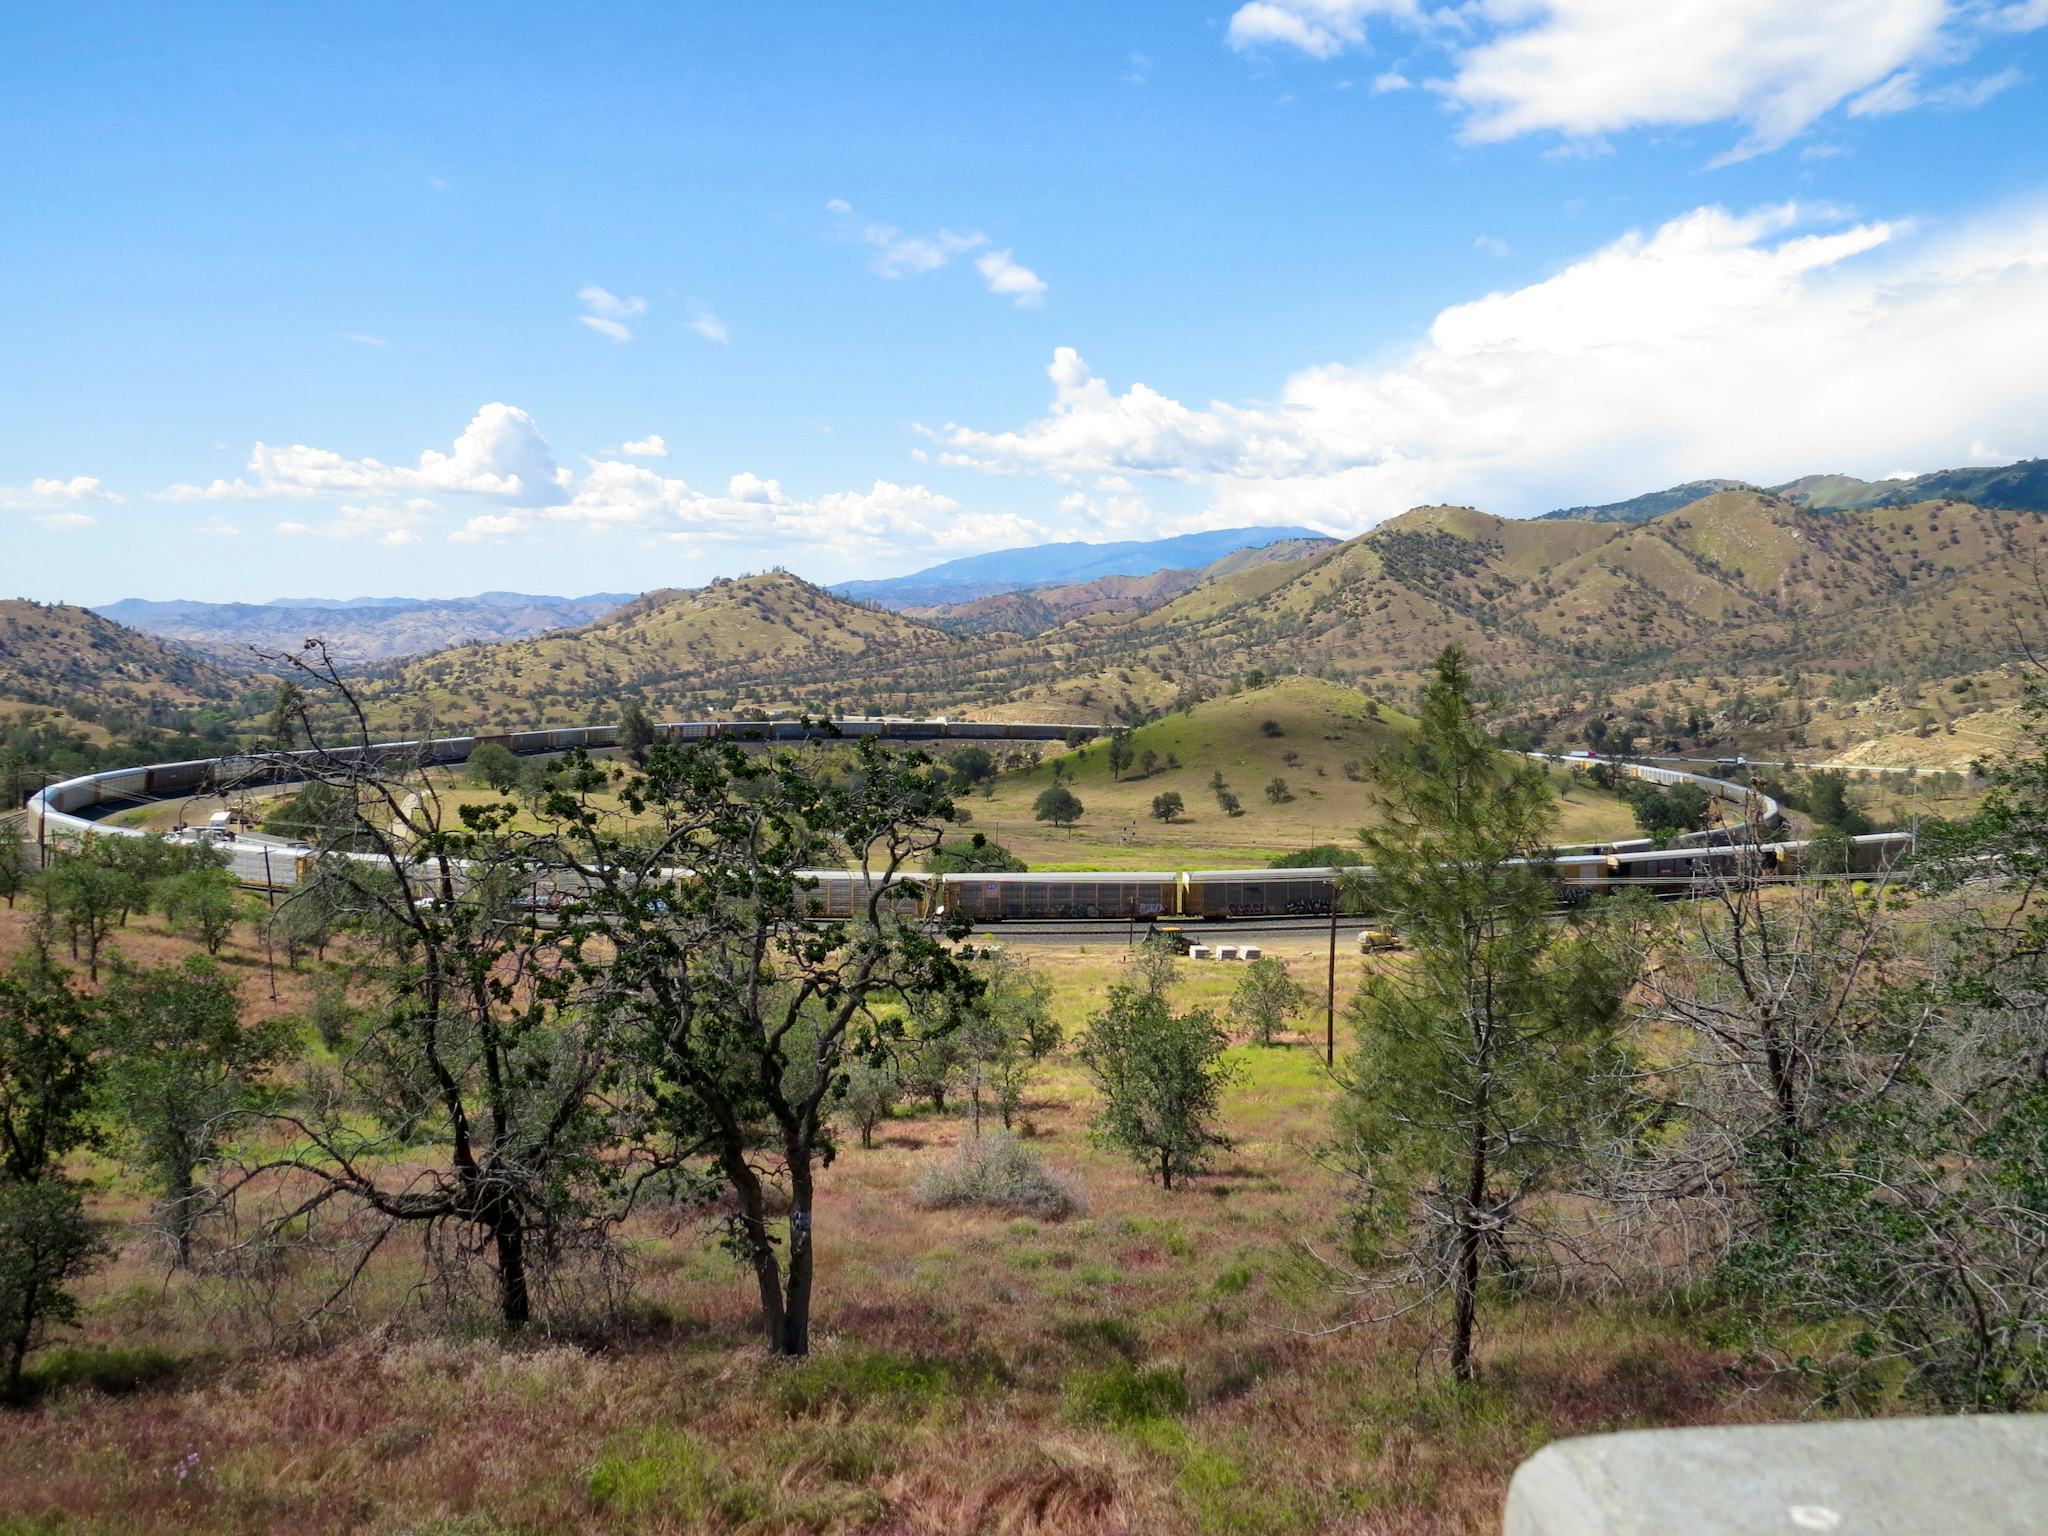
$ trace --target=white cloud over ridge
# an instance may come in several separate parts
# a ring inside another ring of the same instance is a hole
[[[1936,241],[1884,221],[1847,225],[1787,205],[1737,215],[1712,206],[1614,241],[1541,282],[1445,309],[1406,358],[1380,369],[1331,362],[1295,373],[1276,401],[1187,405],[1138,383],[1116,393],[1069,347],[1058,350],[1048,371],[1055,391],[1047,414],[1019,428],[986,431],[952,423],[931,432],[941,463],[1005,475],[1146,477],[1204,487],[1210,499],[1204,522],[1298,519],[1353,532],[1417,503],[1455,500],[1513,515],[1713,475],[1779,479],[1816,468],[1962,463],[1985,438],[2040,448],[2048,434],[2048,380],[2018,337],[2048,334],[2048,208],[2021,209]]]
[[[1556,133],[1579,141],[1637,128],[1739,122],[1746,134],[1727,159],[1777,148],[1833,109],[1865,101],[1864,113],[1928,104],[1962,107],[1980,104],[2013,82],[2009,72],[1929,88],[1919,83],[1922,71],[1955,65],[1989,37],[2048,25],[2048,0],[2003,5],[1979,0],[1495,0],[1431,4],[1424,0],[1251,0],[1233,13],[1227,38],[1238,49],[1291,48],[1322,60],[1368,44],[1371,26],[1399,28],[1443,49],[1450,74],[1429,84],[1463,115],[1462,136],[1473,142],[1496,142],[1532,133]]]
[[[254,500],[333,493],[375,496],[427,492],[474,494],[532,507],[563,500],[573,479],[568,471],[557,466],[531,415],[517,407],[496,401],[481,408],[447,453],[425,450],[416,466],[389,465],[372,458],[353,459],[330,450],[301,445],[275,447],[257,442],[245,467],[253,478],[197,484],[175,484],[156,494],[159,499],[176,502]]]

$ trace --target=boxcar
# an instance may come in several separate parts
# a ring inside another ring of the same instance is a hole
[[[950,874],[943,877],[941,900],[946,912],[962,914],[976,922],[1042,919],[1146,919],[1175,913],[1178,877],[1174,872],[1050,873]]]

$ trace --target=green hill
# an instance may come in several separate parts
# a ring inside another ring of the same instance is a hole
[[[1136,766],[1113,778],[1105,741],[1052,755],[1035,768],[1002,774],[988,795],[963,801],[973,816],[968,830],[985,833],[1039,869],[1080,868],[1164,869],[1268,865],[1275,857],[1323,842],[1350,843],[1359,827],[1375,821],[1370,770],[1375,759],[1398,746],[1415,722],[1349,688],[1315,678],[1293,677],[1195,706],[1132,730],[1131,744],[1141,766],[1148,752],[1157,760],[1152,773]],[[1631,835],[1632,818],[1621,802],[1560,775],[1561,841]],[[1053,781],[1054,761],[1086,812],[1071,832],[1035,821],[1032,803]],[[1186,815],[1169,825],[1152,816],[1152,800],[1168,790],[1182,795]],[[1240,815],[1226,815],[1211,784],[1218,773],[1241,804]],[[1276,777],[1286,780],[1288,799],[1269,799],[1266,788]]]

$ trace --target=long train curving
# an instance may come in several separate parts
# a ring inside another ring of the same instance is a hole
[[[1340,877],[1357,871],[1272,868],[1137,872],[904,874],[896,882],[906,907],[988,923],[1037,920],[1130,922],[1164,918],[1207,920],[1330,913]],[[1545,862],[1567,901],[1627,888],[1678,896],[1714,878],[1794,876],[1805,870],[1807,843],[1771,840],[1785,824],[1778,802],[1746,786],[1683,770],[1614,761],[1613,771],[1661,784],[1693,783],[1741,812],[1740,818],[1658,849],[1645,839],[1559,848]],[[81,776],[48,786],[26,803],[39,842],[153,834],[108,824],[101,818],[138,804],[298,781],[289,758],[230,757],[154,765]],[[659,740],[722,739],[771,742],[868,736],[905,740],[1066,740],[1098,734],[1098,727],[1052,723],[851,718],[831,721],[673,722],[656,727]],[[616,725],[390,742],[329,752],[327,756],[401,759],[413,767],[462,763],[480,743],[495,742],[522,756],[617,745]],[[267,839],[224,844],[231,868],[243,885],[287,892],[309,876],[318,855],[308,846]],[[1853,873],[1879,873],[1912,850],[1911,833],[1885,833],[1851,839],[1848,859]],[[865,877],[850,870],[814,870],[816,911],[827,917],[849,916]],[[1584,770],[1592,759],[1531,754],[1540,760]],[[564,899],[572,893],[535,893],[535,899]]]

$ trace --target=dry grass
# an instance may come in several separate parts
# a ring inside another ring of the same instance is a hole
[[[1530,1450],[1561,1433],[1763,1415],[1771,1400],[1740,1395],[1721,1358],[1690,1341],[1681,1322],[1628,1306],[1525,1301],[1487,1318],[1484,1386],[1460,1393],[1440,1383],[1421,1324],[1320,1333],[1349,1315],[1296,1245],[1332,1229],[1340,1194],[1310,1155],[1333,1091],[1312,1048],[1241,1048],[1244,1077],[1225,1105],[1235,1144],[1210,1175],[1168,1195],[1085,1136],[1090,1093],[1072,1067],[1059,1064],[1029,1097],[1022,1129],[1038,1152],[1086,1189],[1088,1214],[1060,1223],[915,1207],[916,1181],[966,1133],[959,1118],[915,1115],[886,1122],[871,1153],[850,1146],[822,1179],[817,1354],[804,1365],[771,1365],[753,1343],[750,1287],[705,1231],[635,1227],[632,1323],[588,1338],[567,1330],[507,1344],[474,1320],[427,1312],[408,1299],[414,1257],[394,1250],[369,1277],[358,1316],[299,1353],[280,1357],[199,1284],[167,1276],[139,1241],[87,1286],[88,1317],[58,1386],[0,1434],[0,1530],[488,1533],[593,1529],[656,1532],[1492,1532],[1507,1474]],[[1063,1021],[1074,1027],[1122,960],[1117,949],[1032,950],[1056,978]],[[110,1166],[93,1164],[98,1209],[118,1236],[139,1218],[141,1201]],[[1181,1001],[1220,1003],[1237,973],[1218,965],[1187,968]],[[168,956],[178,943],[145,926],[118,939],[136,958]],[[1321,978],[1313,943],[1276,946],[1309,981]],[[21,942],[26,915],[0,923],[0,945]],[[1347,990],[1360,962],[1340,963]]]

